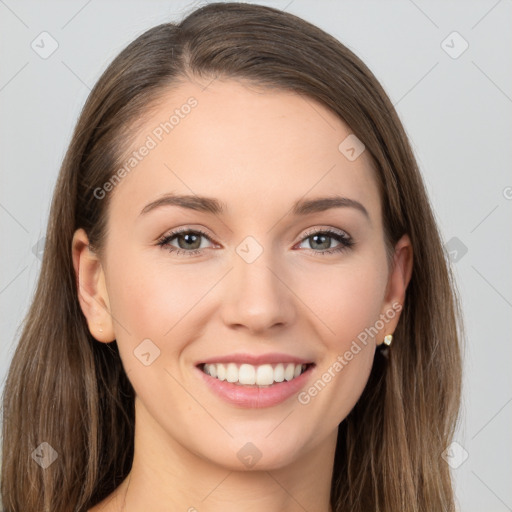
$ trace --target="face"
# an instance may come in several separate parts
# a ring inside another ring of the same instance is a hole
[[[137,427],[218,465],[240,470],[247,455],[260,458],[258,468],[274,468],[288,464],[326,443],[334,447],[338,426],[359,399],[370,373],[376,345],[395,328],[398,318],[397,300],[403,299],[403,274],[388,267],[379,194],[370,157],[366,150],[355,159],[339,146],[351,133],[350,128],[321,104],[293,93],[264,90],[233,80],[216,80],[205,89],[203,84],[187,83],[169,93],[159,107],[144,121],[133,147],[141,159],[110,189],[108,228],[100,267],[85,288],[97,297],[93,300],[80,299],[94,336],[101,342],[117,340],[123,364],[136,393]],[[338,203],[308,202],[333,197],[342,198]],[[163,123],[178,109],[171,129]],[[96,306],[102,301],[111,315]],[[274,385],[259,388],[254,382]]]

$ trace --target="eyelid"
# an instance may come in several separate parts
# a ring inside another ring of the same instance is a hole
[[[213,236],[202,227],[199,228],[188,226],[167,230],[164,234],[158,237],[157,242],[163,241],[169,238],[172,238],[182,233],[192,232],[201,234],[212,242],[213,242]]]
[[[334,233],[344,237],[348,239],[352,240],[352,236],[346,231],[341,229],[328,226],[316,226],[318,227],[311,228],[302,233],[299,242],[315,234],[320,233]]]

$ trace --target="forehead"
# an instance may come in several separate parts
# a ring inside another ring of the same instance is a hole
[[[350,127],[321,103],[293,92],[257,87],[247,82],[215,79],[210,83],[185,82],[165,95],[142,119],[132,149],[138,156],[115,189],[112,200],[113,208],[122,209],[124,217],[138,214],[147,203],[167,193],[194,194],[217,198],[226,205],[226,214],[238,215],[275,208],[279,211],[301,198],[338,194],[364,203],[372,218],[379,216],[379,200],[372,159],[366,150],[355,159],[347,157],[346,146],[354,145]],[[126,155],[123,164],[128,162],[130,155]]]

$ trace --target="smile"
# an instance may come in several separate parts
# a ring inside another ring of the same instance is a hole
[[[228,363],[220,363],[204,364],[200,366],[203,372],[220,381],[225,381],[243,386],[254,386],[267,387],[285,381],[291,381],[305,372],[311,364],[282,363],[257,365],[247,364],[239,364],[232,362]]]
[[[230,362],[227,358],[221,363],[211,361],[207,363],[198,364],[195,369],[199,378],[214,395],[233,406],[244,408],[262,408],[276,406],[287,401],[302,390],[313,377],[316,367],[315,363],[284,362],[256,364]]]

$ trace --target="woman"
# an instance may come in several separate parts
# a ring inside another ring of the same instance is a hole
[[[178,24],[166,23],[145,32],[119,54],[95,85],[80,116],[55,189],[39,283],[7,379],[4,394],[2,497],[5,511],[80,511],[103,512],[146,510],[250,511],[452,511],[454,499],[449,470],[440,455],[451,442],[458,412],[461,376],[459,313],[454,287],[429,202],[408,139],[389,99],[369,69],[340,42],[302,19],[269,7],[228,3],[203,6]]]

